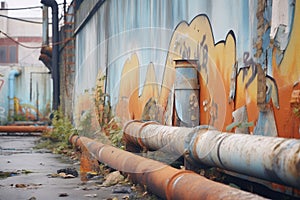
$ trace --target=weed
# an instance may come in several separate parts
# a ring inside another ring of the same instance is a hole
[[[71,147],[68,140],[71,135],[77,133],[76,129],[73,128],[73,126],[70,121],[66,116],[65,117],[63,113],[60,108],[59,110],[55,111],[54,114],[52,121],[53,129],[49,131],[44,132],[42,136],[41,141],[36,146],[36,148],[45,148],[50,149],[55,153],[61,153],[62,151]]]
[[[300,106],[298,105],[299,106],[294,106],[293,111],[293,112],[297,118],[300,118]]]

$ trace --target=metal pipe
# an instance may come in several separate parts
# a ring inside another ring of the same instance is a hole
[[[52,8],[52,48],[52,68],[53,86],[53,106],[52,106],[54,110],[58,110],[58,109],[60,102],[60,97],[59,99],[60,93],[60,82],[59,63],[59,46],[58,41],[59,43],[58,23],[58,5],[56,1],[54,0],[41,0],[41,3],[47,6]]]
[[[183,59],[185,60],[179,59],[181,60],[174,60],[175,66],[176,76],[174,84],[174,109],[175,113],[173,119],[174,125],[177,126],[194,127],[198,125],[200,121],[199,102],[199,95],[200,91],[198,73],[199,73],[198,68],[198,60],[189,60]]]
[[[208,127],[186,128],[180,127],[171,127],[134,121],[127,123],[124,127],[124,137],[126,142],[136,146],[152,150],[160,150],[172,153],[176,152],[178,156],[184,155],[191,161],[199,164],[216,167],[235,172],[294,187],[300,189],[300,139],[292,139],[251,135],[226,133],[211,129]]]
[[[0,132],[10,132],[8,133],[17,132],[21,132],[25,133],[32,132],[42,132],[46,131],[51,130],[51,128],[47,126],[0,126]]]
[[[48,12],[48,8],[47,6],[43,6],[43,25],[42,40],[43,38],[42,42],[43,40],[42,44],[45,45],[49,45],[49,27]]]
[[[136,147],[140,147],[141,149],[152,150],[161,150],[165,152],[170,153],[175,156],[181,157],[185,150],[184,143],[185,145],[185,140],[190,132],[194,130],[193,128],[182,127],[168,126],[163,126],[155,122],[150,121],[148,122],[141,122],[136,120],[128,122],[123,128],[124,132],[123,137],[127,145],[132,145]]]
[[[13,117],[15,113],[14,105],[15,85],[14,87],[15,77],[21,74],[20,70],[19,70],[14,69],[10,71],[8,81],[9,79],[9,116],[13,122],[14,120],[14,118]]]
[[[70,137],[70,142],[81,150],[82,155],[86,154],[87,151],[99,161],[106,164],[111,167],[129,174],[133,181],[147,186],[148,189],[163,198],[170,199],[249,199],[265,199],[261,197],[220,183],[218,183],[207,179],[191,171],[175,169],[165,164],[159,162],[135,155],[129,152],[124,151],[114,147],[100,143],[85,137],[80,137],[75,135]]]

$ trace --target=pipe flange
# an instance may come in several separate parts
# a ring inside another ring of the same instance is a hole
[[[185,137],[184,146],[185,149],[184,154],[184,158],[192,165],[197,165],[202,164],[199,160],[195,159],[196,152],[194,150],[193,146],[199,135],[203,134],[203,130],[218,130],[214,127],[209,125],[201,125],[196,127]]]
[[[142,122],[141,120],[134,119],[136,120],[131,120],[125,123],[125,125],[123,127],[123,132],[126,132],[126,128],[132,123],[137,122],[143,123]]]
[[[141,137],[140,136],[143,129],[145,127],[148,125],[159,125],[161,124],[155,121],[148,121],[141,124],[143,125],[140,126],[138,130],[138,134],[137,141],[140,146],[144,151],[146,150],[147,152],[148,148],[144,144]]]
[[[176,173],[171,177],[169,179],[167,184],[166,199],[172,199],[172,193],[173,189],[172,189],[174,184],[176,184],[177,179],[186,174],[195,174],[195,172],[187,170],[182,170]]]

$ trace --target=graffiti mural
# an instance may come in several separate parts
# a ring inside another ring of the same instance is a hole
[[[163,79],[162,83],[158,83],[155,74],[152,63],[149,64],[145,82],[141,96],[138,96],[138,90],[140,86],[139,79],[139,61],[137,55],[132,55],[131,59],[125,63],[122,73],[120,88],[119,102],[117,106],[117,115],[133,119],[140,119],[146,104],[150,100],[155,101],[158,118],[161,123],[166,123],[165,114],[170,113],[172,108],[170,95],[173,95],[172,90],[175,78],[174,60],[179,59],[195,59],[199,60],[198,71],[201,77],[199,80],[200,90],[200,119],[200,124],[209,124],[222,129],[226,126],[224,125],[231,122],[231,114],[235,105],[227,103],[227,97],[229,93],[229,88],[231,77],[232,67],[235,63],[235,36],[231,30],[227,35],[226,40],[215,43],[209,21],[206,15],[199,15],[193,19],[191,23],[181,22],[176,28],[171,39],[165,65]],[[123,116],[124,113],[128,113],[128,116]],[[129,113],[124,112],[128,108]],[[122,112],[120,108],[125,109]]]
[[[4,123],[6,121],[6,117],[5,115],[6,109],[2,106],[1,105],[2,104],[4,103],[4,99],[2,98],[1,97],[2,101],[1,99],[0,104],[1,102],[0,107],[0,124]],[[2,97],[4,96],[2,90],[3,87],[5,82],[4,79],[1,78],[5,76],[4,75],[0,73],[0,94],[1,94],[0,96]]]
[[[0,79],[0,92],[2,88],[2,87],[4,84],[4,80]]]
[[[279,134],[279,136],[286,137],[296,138],[300,138],[300,127],[299,108],[300,72],[300,59],[299,54],[300,42],[299,38],[300,32],[300,28],[298,25],[300,22],[300,3],[297,1],[295,5],[295,11],[291,34],[289,42],[287,47],[284,53],[281,63],[277,64],[276,57],[275,55],[277,54],[278,48],[274,48],[273,51],[272,65],[273,67],[273,77],[276,81],[278,86],[279,104],[279,109],[274,109],[276,123]]]
[[[99,73],[93,91],[90,84],[83,85],[82,80],[89,81],[94,75],[80,75],[78,92],[87,91],[77,96],[75,104],[75,120],[77,124],[90,113],[92,119],[97,118],[92,123],[97,130],[97,122],[101,127],[109,118],[111,113],[120,118],[123,123],[133,119],[142,120],[154,120],[166,125],[174,125],[173,120],[175,113],[174,105],[176,100],[174,87],[176,78],[175,60],[197,60],[199,96],[192,99],[189,103],[199,106],[199,125],[210,125],[222,131],[237,132],[270,136],[300,138],[300,58],[296,50],[300,48],[300,28],[296,25],[300,23],[300,4],[295,3],[295,10],[289,13],[293,18],[289,32],[279,49],[277,42],[281,35],[270,38],[271,20],[270,13],[273,5],[257,2],[255,14],[248,14],[255,18],[248,27],[252,33],[246,36],[252,42],[240,44],[244,37],[236,34],[245,33],[235,26],[222,30],[222,37],[219,36],[220,28],[215,28],[221,24],[214,17],[211,22],[208,15],[202,14],[196,16],[189,21],[177,21],[169,27],[178,24],[167,37],[168,43],[163,50],[159,49],[154,53],[147,49],[143,51],[139,49],[150,40],[155,42],[156,38],[141,37],[131,37],[125,33],[112,38],[107,44],[113,44],[118,41],[123,42],[117,50],[114,45],[110,56],[99,54],[104,57],[101,65],[109,68],[110,63],[118,63],[104,73]],[[156,55],[163,51],[163,64],[158,64]],[[98,52],[111,52],[110,46],[103,46],[104,51]],[[88,69],[100,71],[100,67],[92,67]],[[91,55],[86,61],[94,60]],[[107,92],[105,88],[105,84],[109,84]],[[122,54],[116,56],[113,51]],[[80,39],[87,39],[84,34]],[[155,44],[149,47],[155,49]],[[119,33],[117,28],[114,33]],[[93,46],[93,51],[98,48]],[[113,101],[111,106],[109,100]]]
[[[298,84],[300,75],[299,58],[295,54],[300,45],[296,35],[300,34],[299,28],[295,26],[291,35],[291,42],[286,50],[282,62],[276,66],[276,57],[273,58],[273,76],[267,74],[266,67],[256,63],[249,52],[244,53],[242,67],[236,68],[236,42],[234,32],[229,31],[224,41],[215,42],[210,23],[206,15],[199,15],[193,19],[191,23],[181,22],[176,28],[171,39],[165,65],[162,83],[158,83],[155,74],[153,64],[149,64],[145,82],[142,86],[139,81],[140,69],[138,56],[134,54],[126,62],[123,68],[120,87],[119,101],[116,107],[116,114],[125,120],[131,119],[143,119],[144,115],[146,120],[154,120],[167,123],[166,115],[172,113],[172,90],[175,78],[174,59],[198,59],[198,71],[201,77],[199,81],[200,89],[200,124],[209,124],[224,132],[234,121],[233,113],[241,108],[246,116],[246,123],[252,135],[254,133],[284,137],[294,137],[299,138],[299,124],[300,108],[299,103],[300,85]],[[299,21],[299,4],[295,12],[294,25]],[[139,87],[144,87],[139,97]],[[260,75],[265,77],[261,83]],[[264,108],[260,106],[261,97]],[[273,55],[277,55],[275,47]]]

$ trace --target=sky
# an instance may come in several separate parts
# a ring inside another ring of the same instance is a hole
[[[42,0],[0,0],[2,1],[6,1],[8,6],[8,8],[17,8],[30,7],[41,6],[43,5],[39,2]],[[8,14],[11,17],[17,17],[32,18],[30,17],[37,18],[42,17],[42,9],[32,9],[30,10],[25,10],[9,11]],[[63,10],[63,5],[59,5],[59,12],[60,14]],[[57,0],[55,1],[59,4],[64,2],[64,0]],[[71,1],[72,0],[67,0],[67,3],[70,3]],[[49,9],[49,13],[51,13],[51,9]],[[60,15],[59,16],[60,18]]]

